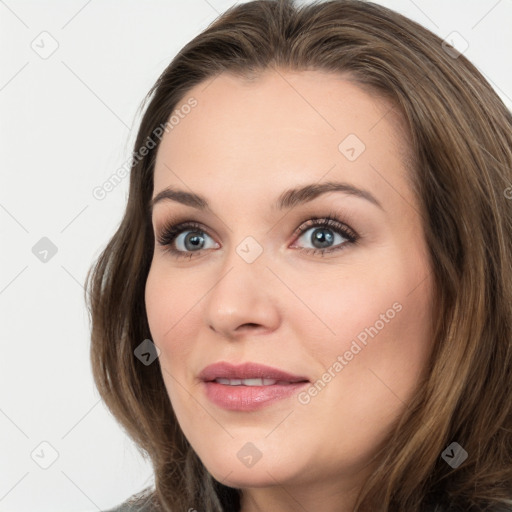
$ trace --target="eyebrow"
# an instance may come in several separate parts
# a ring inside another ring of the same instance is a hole
[[[328,181],[327,182],[311,184],[284,191],[278,198],[272,207],[279,210],[290,209],[298,205],[311,201],[321,195],[330,192],[342,192],[368,201],[384,211],[382,204],[373,194],[366,190],[358,188],[348,183]],[[167,187],[158,193],[150,202],[150,211],[152,211],[154,206],[158,203],[165,200],[170,200],[202,210],[210,209],[207,199],[204,196],[170,187]]]

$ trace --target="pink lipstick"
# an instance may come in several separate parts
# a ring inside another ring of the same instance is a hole
[[[235,411],[254,411],[291,396],[310,381],[304,376],[294,375],[284,371],[264,365],[249,362],[239,365],[233,365],[226,362],[220,362],[205,367],[198,376],[203,382],[206,395],[214,404],[225,409]]]

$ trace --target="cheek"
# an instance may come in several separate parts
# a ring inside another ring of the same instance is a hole
[[[328,336],[315,335],[319,324],[311,324],[308,331],[302,330],[302,339],[316,340],[307,347],[322,364],[314,385],[298,399],[304,406],[304,417],[330,417],[329,435],[336,436],[342,435],[351,440],[350,446],[340,445],[346,456],[354,449],[353,457],[361,456],[362,447],[374,447],[383,438],[392,422],[404,409],[420,381],[430,352],[431,284],[427,278],[419,287],[420,278],[408,276],[403,270],[389,273],[388,279],[367,273],[363,279],[345,279],[342,287],[323,288],[327,293],[315,297],[316,312],[323,314],[322,319],[337,335],[333,335],[325,328],[320,331]],[[331,447],[325,447],[325,457],[329,457]]]
[[[190,340],[197,339],[200,323],[197,318],[201,296],[197,287],[190,286],[190,277],[182,282],[175,275],[171,276],[156,265],[151,268],[147,279],[145,291],[145,304],[152,340],[160,350],[159,362],[169,395],[172,399],[177,391],[174,386],[187,381],[186,371],[189,366],[189,361],[194,345]]]
[[[298,331],[298,339],[315,340],[315,351],[330,354],[348,349],[352,340],[357,337],[362,341],[368,337],[367,330],[376,324],[379,332],[388,327],[386,320],[390,322],[399,315],[398,310],[404,298],[403,285],[397,278],[391,282],[382,282],[382,278],[372,273],[371,269],[353,270],[348,274],[316,276],[315,281],[302,288],[294,287],[309,311],[296,302],[290,305],[289,316],[294,318],[295,325],[301,325],[302,336]],[[384,314],[384,321],[380,318]]]
[[[164,343],[168,339],[176,337],[176,333],[183,329],[182,325],[187,323],[188,318],[194,315],[195,311],[194,306],[197,306],[201,298],[200,290],[195,286],[190,285],[190,276],[181,280],[175,275],[171,276],[158,263],[152,265],[146,282],[145,293],[145,302],[149,325],[152,335],[157,342]]]
[[[192,288],[176,279],[175,275],[171,278],[165,270],[157,264],[151,267],[146,283],[145,292],[145,304],[152,340],[160,348],[159,362],[166,390],[177,416],[181,417],[186,406],[183,402],[183,385],[186,381],[186,371],[190,355],[190,350],[193,344],[179,341],[187,341],[182,336],[196,336],[190,329],[194,326],[198,326],[198,322],[189,322],[194,314],[193,304],[197,303],[198,299]]]
[[[377,265],[363,272],[356,272],[334,279],[319,279],[314,286],[309,286],[301,291],[304,301],[317,318],[299,309],[294,313],[297,339],[301,339],[308,344],[307,350],[314,353],[325,369],[331,368],[342,357],[343,370],[348,366],[368,375],[368,368],[382,373],[384,379],[402,389],[412,387],[419,378],[424,367],[431,347],[431,303],[432,299],[431,280],[425,278],[428,274],[428,268],[410,265],[390,269],[388,265],[385,272]],[[353,373],[351,386],[356,386],[361,374]],[[337,365],[338,371],[341,375],[341,367]]]

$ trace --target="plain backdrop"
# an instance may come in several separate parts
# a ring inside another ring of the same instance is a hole
[[[0,512],[92,512],[112,507],[152,482],[151,465],[143,460],[101,401],[92,381],[89,357],[89,327],[83,287],[86,272],[120,222],[128,191],[128,177],[101,201],[91,193],[129,158],[138,125],[137,109],[147,91],[180,48],[235,2],[219,0],[174,0],[126,1],[98,0],[39,1],[6,0],[0,2],[0,149],[1,153],[0,221],[1,250],[0,275],[1,346],[0,367]],[[512,2],[508,0],[383,0],[378,2],[414,19],[443,38],[456,31],[468,42],[465,54],[487,78],[508,107],[512,109]]]

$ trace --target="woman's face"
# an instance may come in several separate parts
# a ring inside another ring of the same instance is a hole
[[[251,83],[227,74],[193,88],[180,105],[195,105],[181,108],[161,141],[155,166],[153,199],[166,189],[174,191],[154,203],[152,217],[156,243],[144,297],[153,341],[161,351],[158,359],[170,400],[185,436],[212,475],[228,486],[246,488],[285,486],[293,495],[313,484],[353,487],[395,421],[406,408],[425,371],[431,347],[430,330],[432,291],[431,274],[418,203],[406,179],[411,172],[402,161],[410,143],[400,128],[400,119],[389,103],[368,94],[342,76],[315,71],[297,73],[268,71]],[[158,242],[168,224],[194,223],[168,235],[163,247]]]

